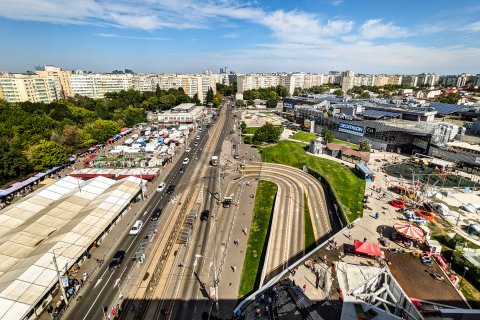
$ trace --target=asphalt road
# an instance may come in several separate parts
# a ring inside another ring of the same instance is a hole
[[[65,316],[66,319],[104,319],[103,306],[112,306],[120,294],[118,285],[120,281],[125,281],[128,275],[135,266],[138,263],[132,259],[134,253],[152,226],[158,225],[158,233],[161,234],[166,220],[167,222],[171,210],[165,210],[158,221],[150,221],[150,215],[155,208],[165,208],[170,200],[178,195],[185,187],[192,171],[197,164],[195,160],[196,156],[201,152],[208,138],[207,131],[203,125],[204,130],[197,134],[201,139],[194,138],[189,145],[191,149],[190,153],[185,153],[185,157],[190,157],[190,162],[186,165],[182,164],[183,156],[171,170],[163,180],[167,185],[172,184],[176,185],[176,190],[171,194],[166,194],[166,189],[162,192],[155,192],[150,198],[144,212],[138,212],[136,220],[142,220],[144,225],[139,234],[135,236],[130,236],[126,230],[115,249],[111,251],[112,255],[106,259],[89,288],[87,286],[88,294],[83,295],[81,300],[70,308]],[[113,254],[118,250],[122,250],[126,251],[125,258],[118,269],[110,271],[108,267]],[[179,173],[180,166],[186,169],[184,173]],[[194,145],[198,142],[198,146]]]

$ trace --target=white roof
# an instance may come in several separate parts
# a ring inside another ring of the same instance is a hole
[[[71,177],[66,177],[53,184],[38,190],[2,211],[0,215],[0,246],[0,320],[23,318],[29,310],[35,306],[58,280],[53,262],[53,251],[59,266],[71,267],[111,223],[140,190],[140,178],[130,177],[117,181],[102,177],[84,181]]]

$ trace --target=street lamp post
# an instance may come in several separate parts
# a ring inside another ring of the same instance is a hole
[[[461,280],[459,286],[461,285],[465,277],[466,272],[470,269],[466,266],[465,265],[463,275]]]
[[[202,258],[209,259],[213,262],[214,272],[214,282],[213,280],[215,299],[214,298],[215,304],[215,306],[218,312],[219,308],[218,297],[218,284],[217,271],[216,264],[215,260],[209,257],[200,255],[201,254],[195,254],[195,257],[198,258]]]
[[[68,306],[68,303],[69,301],[66,294],[65,289],[62,284],[60,271],[59,270],[56,258],[55,251],[55,250],[64,248],[62,247],[58,248],[56,248],[52,250],[53,256],[53,262],[56,270],[59,283],[66,306]]]

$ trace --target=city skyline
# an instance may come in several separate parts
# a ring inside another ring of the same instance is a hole
[[[326,73],[330,70],[354,70],[358,73],[385,74],[416,74],[426,72],[445,74],[478,73],[480,68],[480,5],[473,1],[465,0],[454,7],[440,6],[434,1],[391,3],[339,0],[312,1],[306,0],[293,3],[286,1],[235,2],[228,0],[204,2],[184,1],[180,4],[172,0],[115,2],[88,0],[73,3],[60,1],[19,1],[3,0],[0,22],[7,45],[0,53],[0,71],[21,72],[33,69],[35,65],[52,64],[68,69],[78,69],[101,73],[128,68],[140,73],[201,73],[205,69],[217,70],[224,66],[239,73],[294,72]]]

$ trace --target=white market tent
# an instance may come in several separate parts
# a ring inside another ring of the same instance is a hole
[[[130,177],[117,181],[103,177],[99,177],[86,181],[70,177],[66,177],[53,184],[36,191],[0,212],[0,320],[21,319],[30,314],[48,292],[56,285],[57,275],[53,261],[53,252],[55,254],[59,268],[64,271],[69,268],[82,257],[93,242],[97,240],[140,191],[141,178]]]

